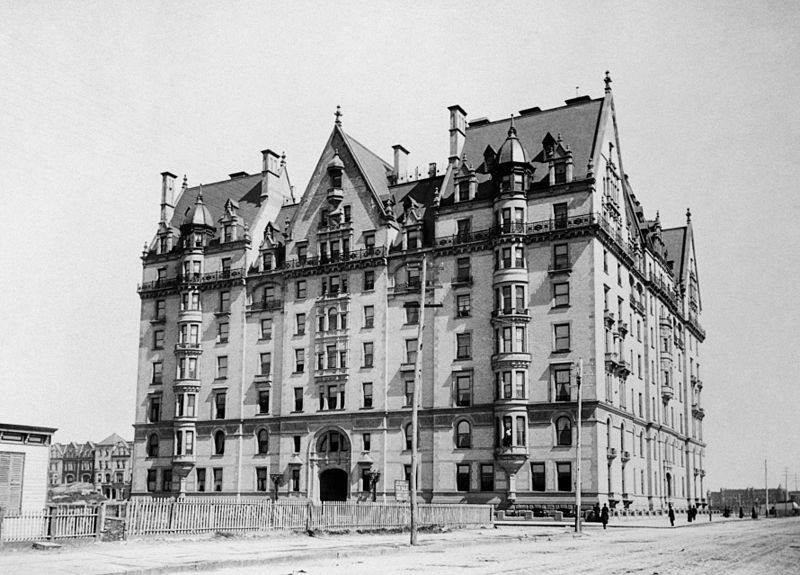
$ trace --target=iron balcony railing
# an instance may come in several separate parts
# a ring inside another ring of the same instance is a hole
[[[158,289],[172,289],[180,285],[187,285],[230,279],[240,278],[244,276],[244,268],[235,268],[202,274],[198,273],[180,274],[172,278],[165,278],[143,283],[138,286],[138,292],[146,291]]]
[[[384,256],[387,251],[382,247],[372,247],[333,254],[329,254],[321,256],[308,256],[303,258],[293,259],[276,266],[271,271],[276,271],[309,267],[334,263],[338,263]]]
[[[283,300],[279,299],[268,299],[254,302],[248,305],[246,309],[248,311],[267,311],[271,310],[280,309],[283,305]]]

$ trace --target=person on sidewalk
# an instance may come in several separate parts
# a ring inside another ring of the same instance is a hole
[[[609,512],[608,508],[606,504],[604,504],[600,514],[600,518],[603,525],[604,530],[605,530],[609,520]]]
[[[740,505],[739,510],[739,517],[741,520],[744,516],[743,508]]]
[[[596,503],[593,508],[593,522],[600,522],[601,511],[598,503]]]
[[[755,508],[754,505],[751,509],[751,518],[753,519],[757,519],[758,516]]]
[[[668,515],[670,521],[671,527],[674,527],[675,517],[674,508],[673,510],[672,504],[669,504],[669,508]]]

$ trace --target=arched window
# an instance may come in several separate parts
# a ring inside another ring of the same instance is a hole
[[[611,449],[611,430],[612,426],[610,417],[609,419],[608,417],[606,424],[607,423],[606,431],[607,441],[607,447]]]
[[[106,474],[105,479],[106,483],[111,483],[111,474]]]
[[[66,477],[66,483],[73,483],[74,481],[74,476],[71,474],[67,474]]]
[[[405,435],[406,449],[411,451],[412,447],[412,424],[408,423],[405,427]]]
[[[269,446],[268,438],[268,434],[266,429],[260,429],[257,433],[256,440],[257,438],[257,454],[266,454],[268,451],[268,444]]]
[[[621,423],[620,430],[620,454],[622,454],[625,450],[625,434],[624,423]]]
[[[556,420],[557,445],[562,446],[570,446],[572,443],[572,433],[571,422],[568,417],[561,417]]]
[[[644,457],[645,453],[644,452],[644,443],[643,432],[640,431],[639,440],[639,453],[641,457]]]
[[[146,451],[148,457],[157,457],[159,453],[159,439],[157,434],[152,434],[148,437]]]
[[[223,455],[225,450],[225,434],[223,431],[219,430],[214,433],[214,455]]]
[[[471,448],[471,427],[468,421],[462,420],[456,425],[456,448]],[[410,429],[406,432],[410,434]]]
[[[338,330],[337,321],[337,312],[336,308],[330,308],[328,312],[328,330]]]
[[[321,453],[334,453],[349,450],[349,445],[346,436],[335,430],[330,430],[322,435],[319,439],[317,445],[317,451]]]
[[[91,476],[88,474],[84,474],[82,477],[82,482],[87,483],[91,483]]]

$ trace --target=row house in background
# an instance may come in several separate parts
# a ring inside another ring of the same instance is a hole
[[[49,483],[51,487],[79,482],[91,484],[107,498],[118,500],[127,499],[130,493],[132,466],[132,444],[115,433],[100,442],[87,442],[83,444],[72,443],[64,444],[55,443],[51,446]]]
[[[628,508],[704,505],[704,446],[702,429],[700,292],[690,215],[683,226],[663,230],[658,215],[648,219],[623,169],[610,77],[603,98],[578,97],[555,109],[528,108],[507,120],[468,119],[460,106],[449,107],[450,154],[443,173],[432,163],[426,175],[409,175],[407,149],[396,144],[390,164],[343,131],[340,111],[301,200],[295,201],[283,158],[264,150],[262,174],[235,173],[222,182],[174,191],[175,175],[162,173],[161,219],[157,234],[144,251],[134,457],[133,493],[269,493],[320,500],[393,498],[410,471],[410,405],[416,361],[422,362],[419,496],[433,502],[490,502],[505,506],[567,505],[574,499],[574,480],[577,365],[583,360],[583,501]],[[423,354],[416,357],[420,322]],[[422,285],[422,261],[427,261],[427,281]]]

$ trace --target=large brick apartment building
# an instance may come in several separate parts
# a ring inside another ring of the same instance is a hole
[[[700,293],[690,214],[682,226],[663,229],[658,214],[646,216],[623,169],[610,77],[603,98],[577,97],[554,109],[530,108],[504,120],[468,119],[461,106],[450,106],[449,157],[443,173],[432,163],[427,175],[409,174],[406,148],[396,144],[390,164],[344,131],[339,113],[303,195],[296,202],[283,157],[265,149],[261,174],[238,172],[219,183],[176,189],[176,176],[163,172],[159,231],[144,250],[134,462],[133,494],[194,493],[255,494],[278,488],[279,496],[336,499],[394,498],[397,482],[409,478],[411,401],[415,361],[421,361],[420,494],[427,501],[566,505],[573,501],[578,365],[582,359],[584,502],[642,509],[705,504],[701,358]],[[416,357],[419,318],[423,318],[422,356]],[[422,262],[427,261],[427,285],[421,286]]]

